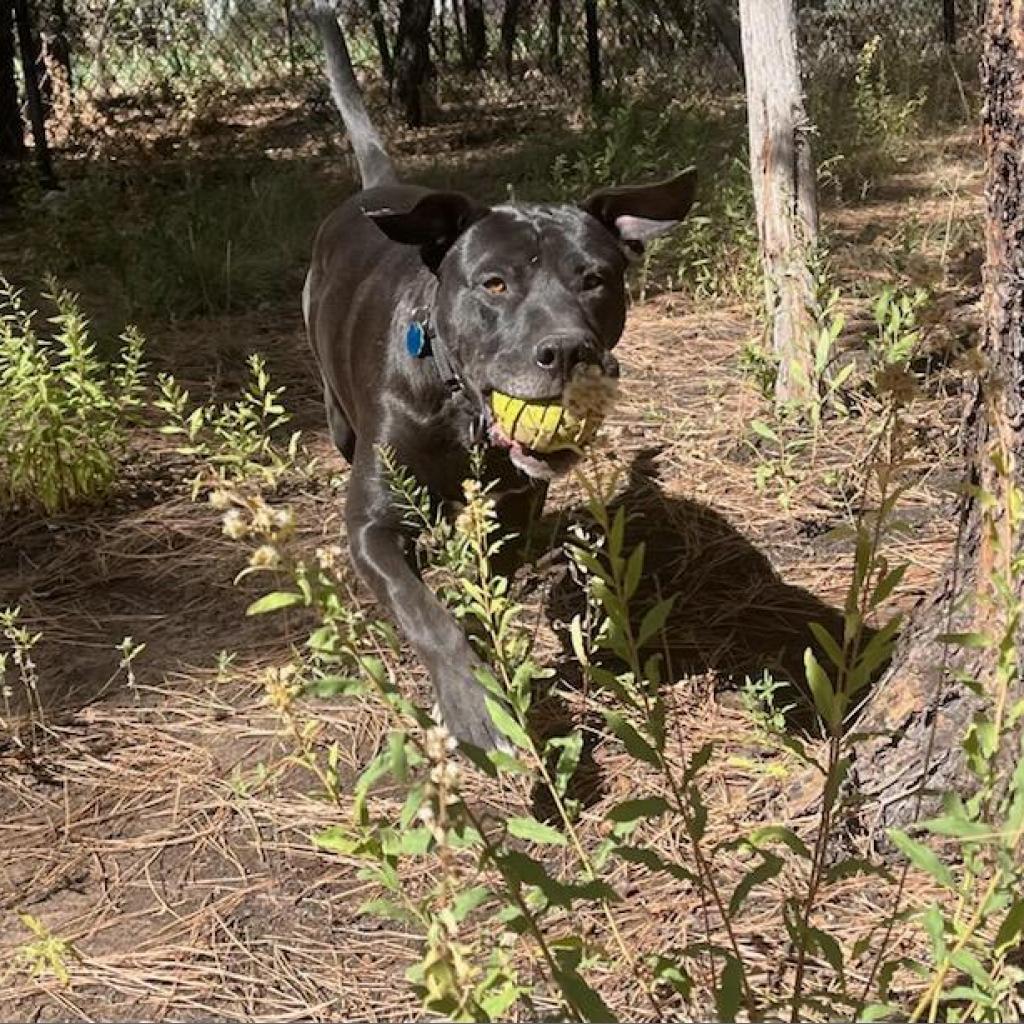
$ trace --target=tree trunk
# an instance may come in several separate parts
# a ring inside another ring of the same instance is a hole
[[[505,0],[500,27],[500,39],[502,62],[504,70],[507,75],[511,75],[515,42],[521,5],[521,0]]]
[[[955,0],[943,0],[943,36],[945,44],[950,48],[954,48],[956,41],[956,11]]]
[[[715,34],[721,44],[729,54],[739,74],[741,80],[745,78],[745,57],[747,45],[745,29],[741,35],[741,26],[746,18],[744,11],[752,6],[764,9],[763,16],[768,17],[771,10],[778,6],[773,0],[767,0],[763,5],[749,0],[740,0],[740,25],[738,25],[724,0],[704,0],[704,7]],[[795,0],[785,6],[794,7]],[[795,8],[793,15],[795,34]]]
[[[665,8],[680,32],[684,45],[689,46],[692,42],[695,23],[695,13],[693,0],[670,0],[662,5],[653,5],[660,19],[660,7]],[[738,25],[733,23],[734,34],[742,72],[742,58]],[[734,61],[737,56],[733,55]]]
[[[596,0],[584,0],[589,79],[591,100],[596,103],[600,97],[602,85],[602,77],[600,55],[600,43],[597,13]]]
[[[471,70],[476,70],[482,65],[487,53],[487,40],[486,25],[482,0],[465,0],[464,6],[467,43],[468,61],[467,67]]]
[[[438,52],[439,62],[443,69],[447,64],[447,29],[445,13],[446,13],[446,4],[443,2],[437,5],[437,18]]]
[[[397,93],[408,124],[414,128],[423,124],[423,89],[429,69],[429,31],[433,5],[432,0],[402,0],[399,19],[397,48],[395,66]]]
[[[379,0],[369,0],[369,10],[371,25],[381,65],[382,72],[386,80],[390,83],[394,75],[394,70],[384,17]]]
[[[561,48],[560,41],[562,17],[562,5],[561,0],[549,0],[548,15],[548,22],[549,34],[548,45],[549,61],[551,69],[555,74],[561,74]]]
[[[62,69],[67,83],[69,101],[73,103],[73,71],[71,55],[70,34],[70,27],[65,0],[53,0],[52,4],[54,31],[53,39],[51,45],[51,51]]]
[[[1010,600],[1024,598],[1024,573],[1005,569],[1004,559],[1023,555],[1020,528],[1013,532],[1008,516],[1012,489],[1020,489],[1024,457],[1024,115],[1024,25],[1019,0],[990,0],[981,70],[984,96],[983,135],[986,158],[986,250],[983,335],[979,347],[981,372],[962,428],[969,484],[964,501],[964,527],[954,565],[937,594],[913,617],[888,674],[876,687],[857,731],[883,730],[884,736],[863,741],[858,750],[855,777],[877,827],[904,825],[934,808],[934,794],[959,789],[967,776],[960,743],[982,699],[955,679],[961,673],[984,684],[992,678],[993,651],[950,652],[948,671],[942,673],[943,649],[938,636],[947,630],[995,632],[999,627],[991,598],[1000,580],[1009,582]],[[1023,634],[1017,629],[1016,658],[1020,661]],[[1008,703],[1020,696],[1020,673]]]
[[[767,312],[772,336],[773,352],[778,365],[776,401],[780,404],[810,401],[816,386],[813,376],[814,286],[808,259],[817,242],[816,172],[810,148],[810,125],[805,114],[797,54],[795,0],[741,0],[741,23],[745,67],[750,160],[753,190],[765,279]]]
[[[464,67],[468,65],[468,56],[464,31],[460,14],[460,6],[458,0],[452,0],[452,18],[456,39],[456,43],[461,63]]]
[[[30,122],[32,130],[35,157],[40,181],[44,188],[56,188],[56,181],[46,135],[44,106],[39,80],[39,67],[35,58],[35,40],[28,0],[14,0],[14,11]]]
[[[15,70],[16,53],[14,31],[13,11],[7,0],[0,0],[0,159],[20,159],[24,154],[24,137]]]

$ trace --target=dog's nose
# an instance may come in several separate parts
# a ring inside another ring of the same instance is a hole
[[[596,347],[589,336],[578,334],[550,335],[539,342],[535,350],[535,359],[538,366],[567,380],[575,367],[583,363],[597,363]]]

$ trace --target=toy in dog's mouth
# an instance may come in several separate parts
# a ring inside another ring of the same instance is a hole
[[[578,367],[560,399],[533,401],[492,390],[490,397],[490,435],[493,443],[508,448],[511,461],[530,476],[547,479],[568,471],[593,441],[616,397],[618,381],[607,376],[596,366]]]

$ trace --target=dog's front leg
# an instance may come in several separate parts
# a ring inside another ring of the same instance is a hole
[[[358,494],[349,497],[347,520],[350,551],[357,571],[391,613],[400,629],[430,673],[444,724],[459,739],[487,750],[504,743],[486,709],[484,691],[473,673],[480,663],[459,624],[415,573],[406,558],[403,533],[399,527],[372,514],[373,504],[362,502]]]

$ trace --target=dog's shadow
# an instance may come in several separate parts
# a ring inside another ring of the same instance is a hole
[[[640,453],[629,467],[627,485],[609,507],[613,514],[621,506],[626,512],[625,551],[645,544],[644,573],[629,610],[635,636],[644,614],[655,602],[672,596],[674,602],[663,629],[640,655],[662,654],[663,685],[710,674],[717,689],[736,689],[768,672],[778,688],[774,695],[776,710],[784,711],[788,730],[805,732],[815,720],[805,681],[804,652],[811,647],[824,665],[828,662],[810,627],[815,623],[842,644],[843,614],[803,588],[784,582],[766,556],[717,512],[700,502],[664,493],[651,450]],[[569,568],[567,555],[554,567],[545,610],[563,647],[555,669],[562,686],[577,688],[583,685],[581,668],[570,644],[568,624],[586,609],[586,596]],[[535,724],[539,737],[547,738],[571,727],[572,717],[566,702],[550,691],[538,700]],[[603,790],[602,778],[586,745],[571,794],[585,806],[597,801]],[[550,795],[537,790],[534,808],[539,815],[551,810]],[[562,525],[554,530],[553,547],[565,542],[565,514],[548,520]],[[598,730],[585,727],[596,723],[584,723],[584,735],[593,737]],[[581,509],[569,513],[568,519],[586,517]]]

